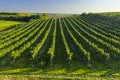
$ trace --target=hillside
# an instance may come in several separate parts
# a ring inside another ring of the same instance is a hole
[[[98,77],[102,76],[115,77],[120,77],[120,67],[119,69],[120,63],[119,64],[120,58],[120,23],[119,19],[115,19],[107,16],[105,18],[101,15],[90,14],[86,14],[86,15],[77,16],[77,17],[54,18],[34,20],[35,21],[22,25],[18,27],[14,27],[11,29],[7,29],[0,33],[0,64],[1,68],[0,70],[0,74],[59,74],[70,75],[76,74],[74,75],[93,76]]]
[[[120,12],[105,12],[101,13],[97,13],[100,14],[110,16],[120,16]]]
[[[19,25],[24,23],[25,22],[12,21],[4,20],[0,20],[0,31],[7,29],[8,29],[15,26],[15,25]]]
[[[115,18],[120,19],[120,12],[105,12],[101,13],[97,13],[105,16],[107,16]]]

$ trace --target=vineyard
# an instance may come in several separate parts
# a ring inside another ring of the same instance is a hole
[[[120,23],[114,24],[111,23],[106,20],[98,18],[91,19],[90,17],[85,16],[82,17],[72,17],[56,18],[42,19],[35,20],[32,22],[27,23],[19,26],[10,28],[3,31],[1,29],[0,34],[0,66],[17,66],[15,65],[24,66],[38,67],[43,66],[52,67],[56,64],[65,64],[69,67],[75,67],[71,65],[77,62],[81,64],[86,66],[91,69],[95,67],[94,66],[97,62],[97,65],[101,64],[105,67],[106,66],[113,69],[119,64],[114,65],[113,62],[117,61],[118,63],[120,60]]]

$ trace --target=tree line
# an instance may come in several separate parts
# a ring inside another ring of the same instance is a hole
[[[47,14],[43,13],[42,15],[37,14],[33,14],[21,13],[0,13],[0,20],[5,20],[18,21],[23,21],[28,22],[34,19],[39,19],[42,18],[40,19],[47,18],[48,18]]]

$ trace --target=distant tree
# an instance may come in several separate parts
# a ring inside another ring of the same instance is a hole
[[[80,15],[82,16],[86,16],[87,14],[85,12]]]
[[[49,17],[47,13],[43,13],[40,17],[42,19],[48,19]]]
[[[40,15],[31,15],[31,19],[39,19],[40,17]]]
[[[47,13],[43,13],[42,17],[43,16],[48,16],[48,14]]]
[[[17,13],[17,16],[27,16],[27,14],[25,13]]]

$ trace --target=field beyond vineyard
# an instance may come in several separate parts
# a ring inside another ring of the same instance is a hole
[[[15,25],[19,25],[25,23],[23,22],[12,21],[4,20],[0,20],[0,31],[7,29],[8,29],[13,26],[14,28]]]
[[[95,77],[107,78],[111,77],[112,78],[116,78],[120,77],[120,21],[118,18],[114,18],[107,16],[96,14],[84,14],[80,16],[63,17],[43,19],[39,19],[13,27],[7,27],[4,29],[0,30],[0,75],[40,75],[38,74],[44,75],[56,77],[58,75],[60,75],[64,77],[64,75],[69,76],[65,78],[68,79],[74,76],[79,79],[80,76],[86,76],[90,77],[88,79]]]

